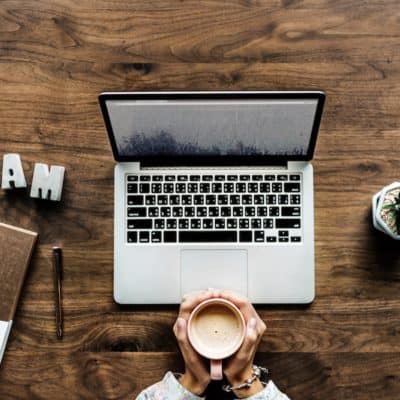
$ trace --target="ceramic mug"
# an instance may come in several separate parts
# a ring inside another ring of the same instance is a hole
[[[245,337],[246,325],[244,318],[238,307],[231,302],[221,298],[212,298],[201,303],[194,309],[189,318],[188,325],[188,337],[191,344],[196,351],[204,357],[210,359],[210,375],[212,380],[221,380],[223,376],[222,367],[222,360],[234,354],[240,347]]]

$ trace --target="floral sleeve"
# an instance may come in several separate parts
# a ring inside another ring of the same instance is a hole
[[[149,387],[139,394],[136,400],[204,400],[204,397],[200,397],[191,393],[181,385],[172,372],[168,372],[164,377],[163,380]],[[269,381],[265,389],[255,395],[254,395],[244,400],[290,400],[287,396],[280,392],[273,382]]]

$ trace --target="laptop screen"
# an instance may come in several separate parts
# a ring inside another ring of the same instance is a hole
[[[137,160],[162,158],[166,159],[195,157],[200,158],[233,157],[237,159],[242,157],[248,159],[252,157],[276,157],[292,159],[303,159],[309,155],[312,135],[319,102],[318,98],[271,98],[261,99],[257,98],[237,99],[130,99],[113,98],[104,100],[118,156],[127,160]]]

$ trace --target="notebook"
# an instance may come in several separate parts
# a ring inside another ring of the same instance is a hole
[[[12,324],[18,301],[26,273],[37,238],[37,233],[26,230],[13,226],[0,223],[0,363],[1,363]]]

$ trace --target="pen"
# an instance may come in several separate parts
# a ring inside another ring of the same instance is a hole
[[[62,249],[59,247],[53,247],[53,267],[54,279],[55,297],[56,309],[55,307],[56,325],[56,333],[58,338],[62,338],[63,334],[63,323],[62,300],[61,291],[62,269]]]

